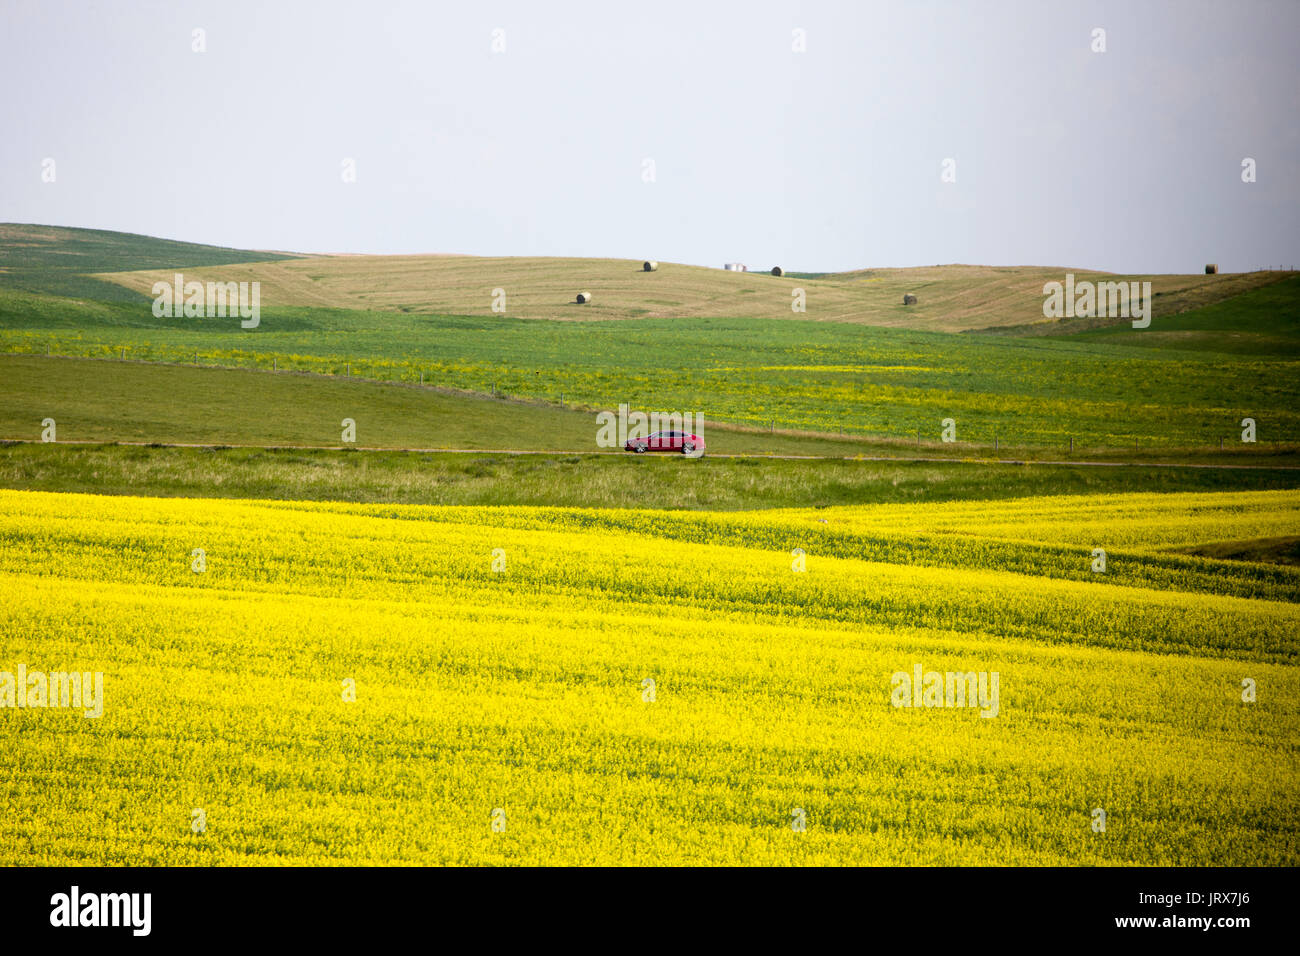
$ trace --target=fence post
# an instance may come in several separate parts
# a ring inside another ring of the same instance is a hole
[[[1072,436],[1070,436],[1069,441],[1069,450],[1072,455],[1073,452],[1073,440]]]

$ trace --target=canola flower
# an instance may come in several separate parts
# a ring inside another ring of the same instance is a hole
[[[846,864],[1296,864],[1299,702],[1296,662],[1300,601],[1288,570],[1169,554],[1169,546],[1295,533],[1297,492],[1043,498],[1004,502],[698,514],[129,498],[0,491],[0,669],[103,672],[103,715],[91,721],[65,709],[0,707],[0,860],[7,864]],[[1002,697],[995,719],[972,708],[898,708],[891,703],[891,675],[921,666],[933,671],[998,672]],[[1112,545],[1107,573],[1087,570],[1093,543]],[[1092,829],[1094,808],[1106,810],[1106,831]]]

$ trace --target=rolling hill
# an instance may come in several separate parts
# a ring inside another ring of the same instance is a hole
[[[109,231],[0,223],[0,289],[138,303],[151,298],[154,282],[171,282],[177,268],[198,281],[259,281],[263,307],[308,307],[423,314],[491,315],[558,320],[665,318],[789,318],[950,332],[1008,328],[1040,334],[1059,325],[1042,317],[1043,285],[1072,272],[1077,276],[1151,282],[1158,315],[1169,316],[1222,301],[1287,277],[1286,273],[1109,276],[1092,270],[1062,267],[950,265],[772,276],[765,272],[740,273],[663,261],[656,272],[642,272],[640,261],[610,259],[417,255],[312,255],[231,249]],[[792,295],[799,288],[805,293],[806,312],[792,311]],[[593,293],[589,304],[575,302],[579,290]],[[493,296],[498,288],[505,292],[504,310]],[[916,305],[903,306],[904,294],[917,295]]]
[[[212,266],[286,259],[290,254],[225,248],[111,231],[51,226],[0,223],[0,289],[64,296],[80,296],[103,301],[141,302],[143,294],[127,285],[95,279],[91,274],[143,269]]]
[[[1062,280],[1067,270],[1080,277],[1113,278],[1093,271],[1040,267],[941,266],[863,271],[809,278],[747,273],[665,262],[654,272],[643,272],[639,261],[607,259],[441,256],[317,256],[288,260],[190,269],[186,276],[201,281],[259,281],[264,305],[319,307],[426,314],[494,315],[494,289],[505,290],[504,316],[573,321],[654,318],[736,318],[797,319],[952,332],[1031,324],[1053,325],[1042,317],[1043,283]],[[1285,277],[1281,272],[1234,275],[1122,276],[1125,281],[1150,281],[1160,315],[1165,315],[1216,302]],[[104,273],[97,277],[146,295],[157,281],[172,282],[172,269]],[[792,295],[804,289],[806,312],[794,313]],[[592,302],[579,305],[574,299],[578,291],[592,292]],[[915,306],[903,306],[905,293],[919,297]]]
[[[1041,283],[1061,270],[959,266],[783,278],[664,263],[651,274],[624,260],[326,256],[292,258],[177,244],[120,234],[35,235],[45,227],[11,227],[0,245],[0,269],[10,270],[0,289],[0,350],[34,358],[0,366],[8,399],[0,408],[15,438],[31,430],[33,381],[47,381],[55,394],[99,395],[119,380],[133,379],[91,431],[98,438],[165,440],[150,402],[173,403],[175,378],[154,370],[158,363],[256,368],[439,387],[450,392],[518,398],[555,408],[609,409],[617,406],[702,413],[707,419],[771,431],[887,441],[938,442],[942,421],[956,421],[956,443],[1058,455],[1078,446],[1116,453],[1240,445],[1241,419],[1257,420],[1259,441],[1275,448],[1300,441],[1295,368],[1300,349],[1300,280],[1290,273],[1152,277],[1159,296],[1152,328],[1133,331],[1127,322],[1096,330],[1041,322]],[[190,278],[263,281],[261,324],[253,331],[225,318],[154,317],[147,296],[154,281],[170,281],[177,270]],[[410,444],[422,447],[525,447],[503,442],[501,427],[470,442],[456,415],[440,414]],[[233,428],[202,418],[198,403],[179,404],[196,410],[169,435],[211,433],[224,444],[257,443],[265,431],[252,416]],[[57,356],[130,359],[151,363],[132,373],[57,365]],[[276,409],[311,402],[312,389],[299,375],[276,387]],[[181,376],[204,394],[217,387],[212,372]],[[807,290],[808,313],[790,312],[791,288]],[[558,421],[536,424],[548,439],[570,431]],[[491,311],[494,288],[506,289],[506,313]],[[76,296],[51,291],[81,281],[95,284]],[[591,306],[569,301],[579,287],[594,292]],[[903,289],[921,296],[917,307],[901,306]],[[130,301],[101,300],[101,286]],[[558,447],[541,437],[527,447]],[[230,261],[259,254],[261,263]]]

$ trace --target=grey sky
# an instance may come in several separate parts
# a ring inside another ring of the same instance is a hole
[[[968,3],[599,3],[169,2],[149,3],[4,0],[0,13],[0,220],[114,229],[231,246],[329,252],[608,256],[812,270],[957,262],[1075,266],[1125,272],[1189,272],[1215,261],[1225,270],[1300,264],[1300,4],[1289,2]],[[1241,182],[1242,158],[1257,160],[1257,183]],[[956,159],[956,183],[939,181],[944,158]],[[1093,28],[1106,29],[1106,53],[1091,52]],[[193,28],[206,30],[206,53],[191,52]],[[342,182],[343,159],[355,158],[357,182]],[[43,159],[55,159],[56,182],[41,182]],[[807,52],[791,51],[795,28],[806,30]],[[491,50],[497,28],[504,31],[505,53]],[[645,159],[654,160],[655,182],[643,181]]]

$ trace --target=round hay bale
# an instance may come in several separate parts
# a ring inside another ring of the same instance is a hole
[[[771,271],[771,274],[778,277],[783,276],[784,273],[782,268],[779,266],[774,266]]]
[[[1207,264],[1205,267],[1205,274],[1210,275],[1217,274],[1218,270],[1217,264]]]
[[[917,303],[917,296],[910,294],[904,294],[903,305],[913,305]]]
[[[659,266],[658,262],[653,260],[648,260],[643,263],[643,271],[648,272],[657,271]]]
[[[591,300],[591,293],[588,291],[582,291],[577,294],[576,301],[580,304],[588,304]]]

